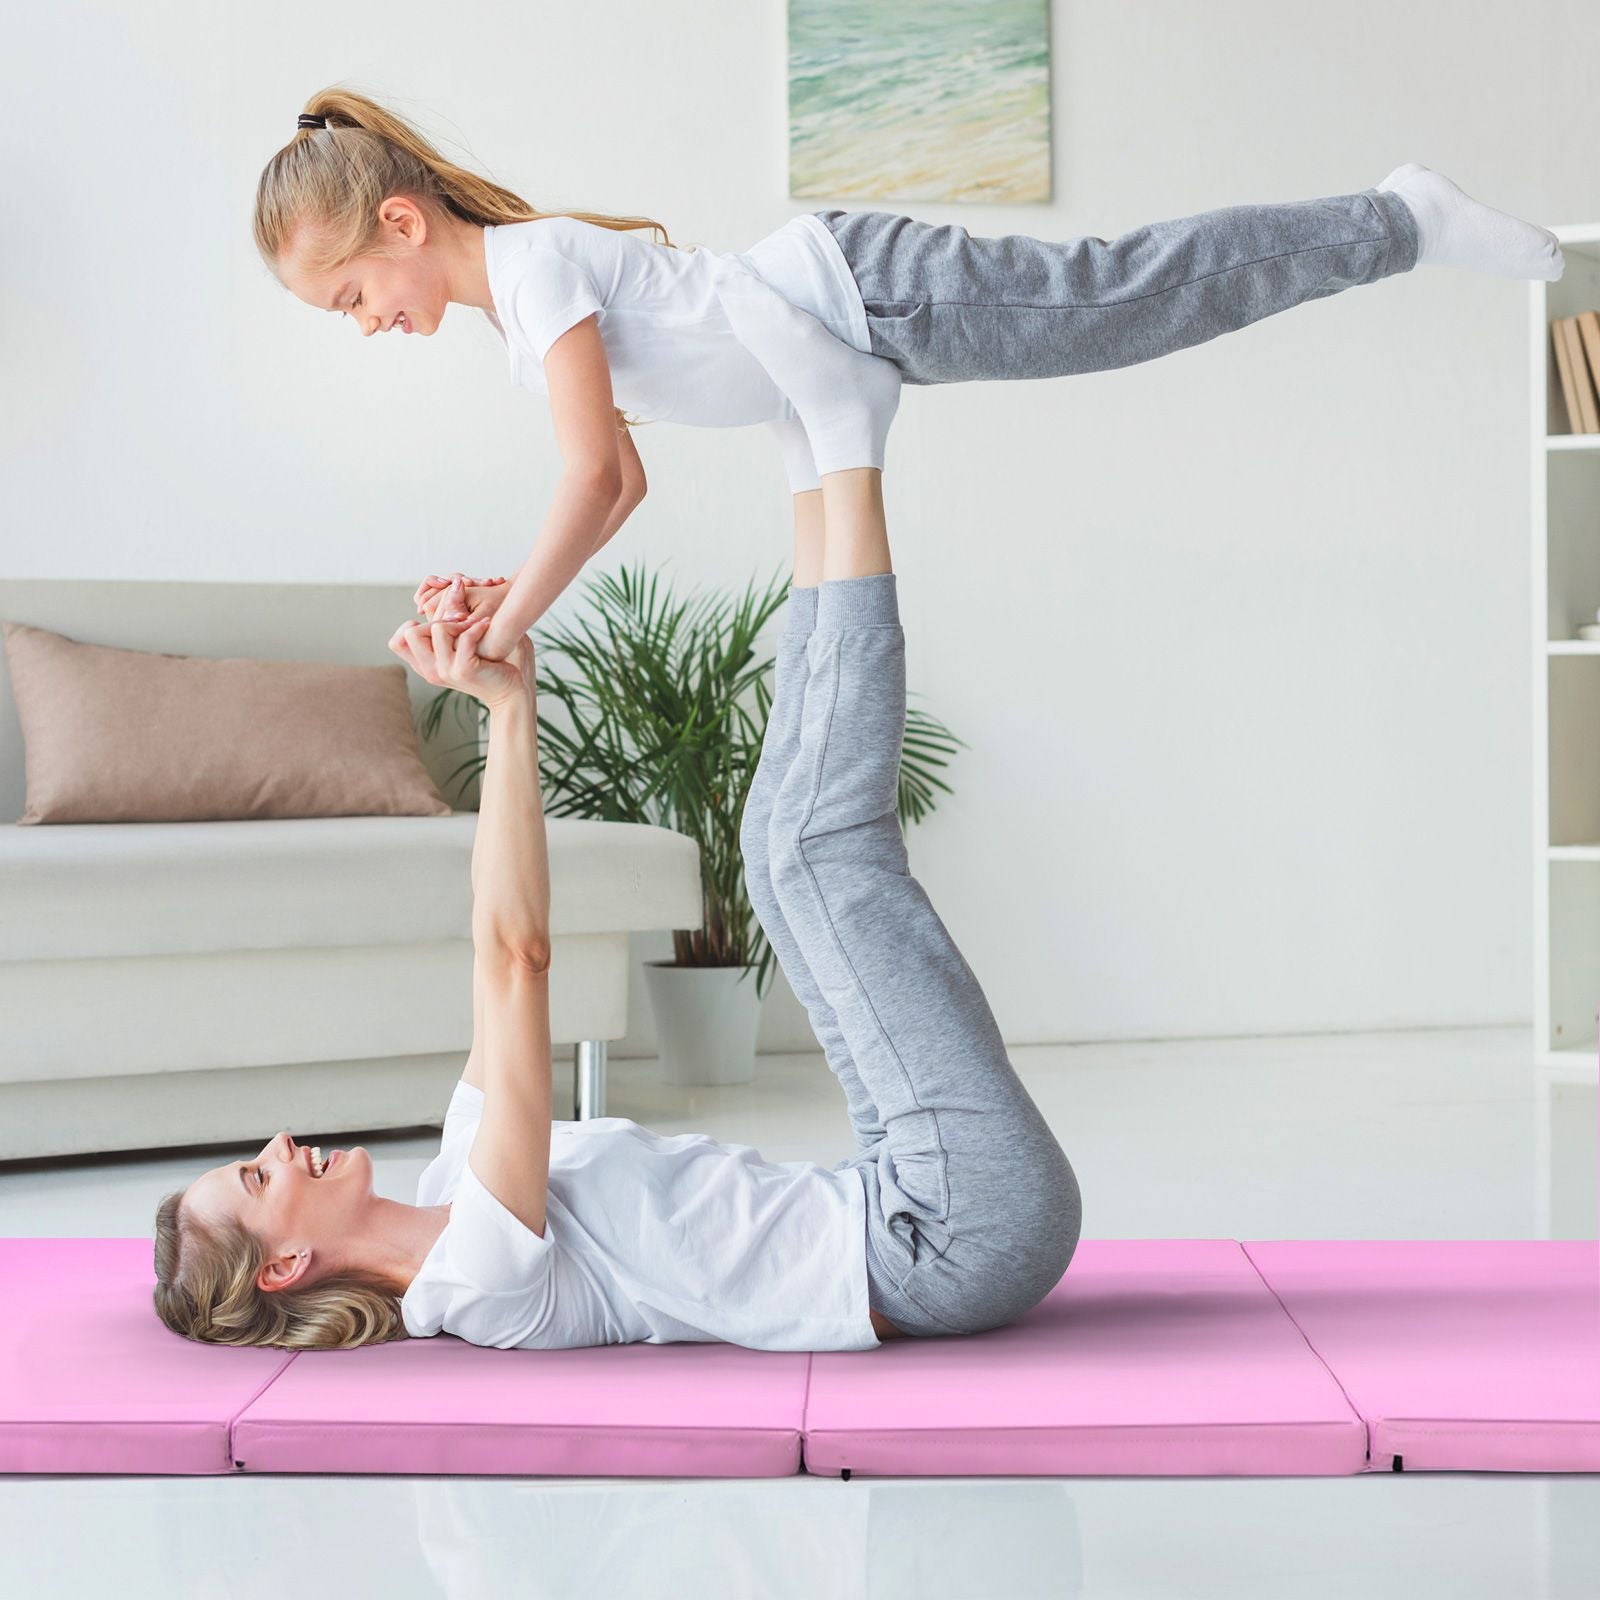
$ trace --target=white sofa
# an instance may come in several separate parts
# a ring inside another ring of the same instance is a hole
[[[190,823],[15,825],[24,805],[24,751],[3,651],[0,658],[0,1160],[265,1138],[281,1126],[330,1134],[438,1124],[471,1042],[470,858],[477,812],[463,808],[448,817],[362,817]],[[371,664],[396,663],[386,639],[412,610],[410,590],[393,587],[0,580],[0,616],[108,646],[184,653]],[[606,1043],[626,1034],[630,931],[700,927],[702,910],[698,845],[662,828],[550,817],[552,1039],[573,1045],[574,1117],[604,1115]],[[421,755],[453,806],[476,805],[448,775],[477,748],[475,724],[447,716]],[[416,711],[435,691],[408,672]]]

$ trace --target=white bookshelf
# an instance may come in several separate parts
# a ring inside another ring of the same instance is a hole
[[[1578,640],[1577,626],[1594,621],[1600,608],[1600,434],[1571,433],[1552,347],[1551,320],[1600,307],[1600,222],[1554,227],[1567,264],[1560,281],[1530,283],[1533,610],[1535,977],[1535,1057],[1542,1083],[1591,1082],[1600,1074],[1597,1015],[1600,1011],[1600,643]]]

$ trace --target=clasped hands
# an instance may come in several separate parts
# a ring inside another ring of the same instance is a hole
[[[534,699],[534,648],[527,634],[520,636],[510,655],[503,660],[480,657],[478,647],[505,592],[504,577],[476,583],[457,573],[447,580],[431,577],[416,591],[417,608],[424,620],[407,620],[392,635],[387,646],[430,684],[467,693],[491,709],[519,697]],[[473,593],[496,595],[492,602],[473,604]]]
[[[483,616],[492,617],[508,591],[508,580],[503,576],[476,580],[457,571],[446,577],[430,574],[418,587],[414,596],[414,604],[419,614],[429,618],[469,623]],[[461,593],[453,598],[451,592],[459,582]]]

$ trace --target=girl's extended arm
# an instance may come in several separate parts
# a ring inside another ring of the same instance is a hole
[[[492,579],[486,584],[475,584],[469,580],[458,611],[447,614],[440,609],[448,585],[444,579],[430,578],[419,589],[414,601],[422,613],[430,618],[440,615],[451,621],[464,621],[485,599],[498,608],[511,591],[506,578]],[[645,490],[641,480],[638,487],[626,484],[600,529],[589,555],[594,555],[613,537],[644,498]],[[485,650],[485,659],[502,659]],[[498,585],[508,585],[503,592],[496,593]],[[524,632],[532,626],[531,622],[524,626]]]
[[[643,492],[633,493],[625,488],[615,505],[609,518],[601,530],[591,554],[597,553],[623,525],[643,498]]]
[[[498,606],[479,651],[489,659],[503,659],[575,578],[591,554],[619,527],[633,505],[624,506],[631,480],[643,477],[630,439],[623,444],[613,398],[609,365],[594,314],[565,331],[547,350],[543,364],[558,444],[566,467],[538,541]]]
[[[521,566],[494,614],[479,651],[487,659],[506,659],[520,637],[532,627],[581,570],[593,552],[621,494],[620,480],[600,477],[594,470],[568,470],[560,480],[548,515],[533,550]]]
[[[647,485],[642,463],[629,431],[618,419],[619,455],[623,473],[623,488],[608,520],[602,529],[591,554],[598,552],[620,528],[645,496]]]

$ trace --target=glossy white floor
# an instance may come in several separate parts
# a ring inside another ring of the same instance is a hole
[[[563,1597],[962,1600],[1050,1597],[1430,1597],[1553,1600],[1600,1594],[1600,1476],[1378,1474],[1343,1479],[795,1479],[772,1481],[279,1477],[207,1479],[0,1478],[0,1592],[46,1596],[278,1597],[286,1591],[346,1595]],[[1087,1237],[1390,1238],[1594,1238],[1597,1206],[1595,1082],[1561,1084],[1534,1071],[1530,1028],[1020,1048],[1012,1056],[1080,1174]],[[756,1147],[772,1159],[840,1160],[850,1149],[842,1098],[820,1056],[763,1057],[751,1086],[669,1089],[649,1061],[612,1063],[609,1111],[666,1131],[695,1130]],[[0,1235],[147,1234],[157,1198],[205,1167],[245,1150],[189,1150],[161,1160],[88,1159],[0,1168]],[[381,1192],[406,1200],[437,1141],[423,1133],[328,1138],[372,1150]],[[558,1067],[557,1104],[567,1104],[569,1070]]]

